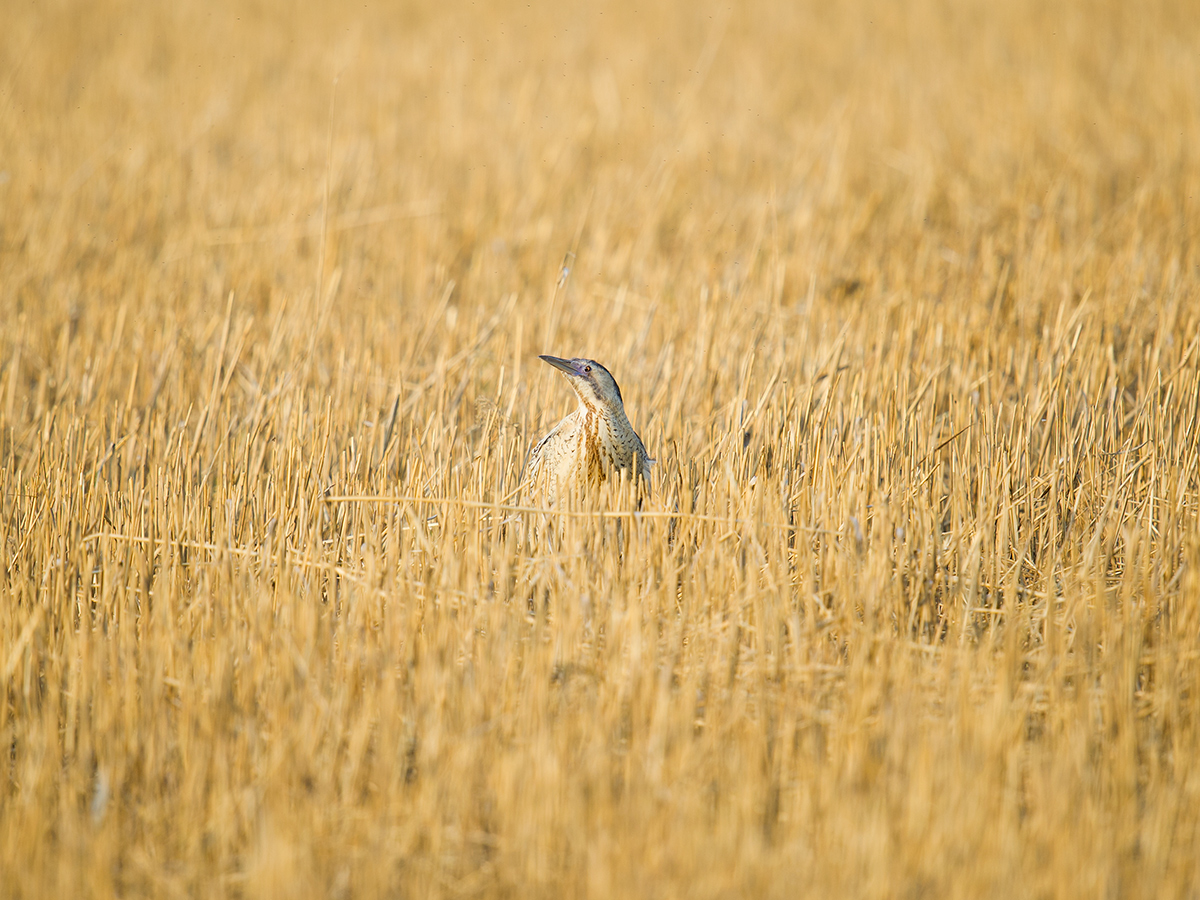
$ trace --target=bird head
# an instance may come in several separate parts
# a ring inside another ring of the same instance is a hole
[[[563,372],[582,402],[589,406],[605,406],[623,409],[623,400],[619,387],[610,372],[602,365],[594,360],[581,358],[565,359],[541,354],[542,360]]]

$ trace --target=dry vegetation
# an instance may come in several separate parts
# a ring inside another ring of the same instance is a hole
[[[1200,868],[1200,400],[1200,18],[1188,2],[993,2],[665,4],[352,4],[339,12],[274,3],[8,2],[0,47],[0,897],[311,897],[1195,897]],[[529,444],[572,406],[568,388],[535,354],[593,355],[611,367],[657,466],[654,498],[634,517],[620,496],[575,515],[539,512],[514,492]]]

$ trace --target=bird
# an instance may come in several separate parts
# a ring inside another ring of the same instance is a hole
[[[526,467],[526,483],[541,488],[548,503],[553,505],[559,497],[575,489],[581,490],[625,473],[641,488],[650,489],[650,470],[655,461],[650,458],[642,441],[633,428],[625,411],[621,391],[608,369],[595,360],[583,358],[566,359],[542,354],[541,359],[564,374],[579,399],[579,407],[564,418],[539,441],[531,452]]]

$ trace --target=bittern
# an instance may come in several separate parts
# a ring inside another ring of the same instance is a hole
[[[578,397],[580,407],[563,419],[533,447],[527,465],[527,483],[544,489],[546,500],[551,504],[562,494],[576,488],[582,489],[626,472],[635,482],[640,478],[642,486],[649,490],[652,460],[627,417],[620,389],[610,372],[595,360],[580,358],[566,359],[542,354],[540,358],[563,373]]]

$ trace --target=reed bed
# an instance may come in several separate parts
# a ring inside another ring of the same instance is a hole
[[[1176,2],[739,4],[365,4],[344,9],[264,3],[13,2],[0,35],[0,897],[1195,897],[1200,877],[1200,255],[1200,16]],[[640,503],[616,484],[577,508],[547,509],[520,484],[531,444],[573,406],[569,390],[537,353],[596,357],[613,372],[655,465],[653,494]]]

